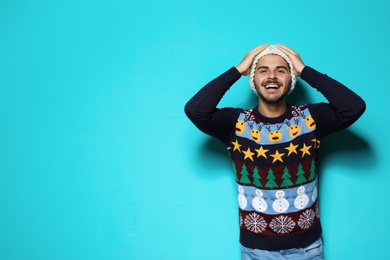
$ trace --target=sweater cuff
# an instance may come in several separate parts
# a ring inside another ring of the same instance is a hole
[[[305,66],[302,71],[300,77],[307,82],[308,82],[314,81],[318,74],[321,74],[310,66]]]
[[[238,77],[239,79],[242,75],[234,65],[233,67],[231,67],[228,71],[230,75],[231,72],[232,76],[233,76],[238,79]]]

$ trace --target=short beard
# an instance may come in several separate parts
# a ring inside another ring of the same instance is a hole
[[[270,105],[274,105],[279,104],[284,101],[286,97],[290,91],[291,87],[291,82],[289,85],[289,89],[278,98],[276,99],[268,99],[262,95],[256,82],[254,82],[256,90],[257,93],[261,100],[266,103]]]

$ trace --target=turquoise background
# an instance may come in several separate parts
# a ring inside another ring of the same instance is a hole
[[[139,1],[111,0],[25,1],[0,1],[0,259],[188,259],[239,259],[237,195],[231,164],[221,144],[198,131],[184,115],[183,108],[188,99],[207,82],[239,62],[250,49],[262,43],[283,43],[298,51],[305,63],[341,81],[362,96],[367,103],[367,112],[348,130],[336,134],[324,141],[321,177],[321,213],[324,231],[325,255],[327,259],[383,259],[388,251],[388,240],[390,211],[388,206],[390,175],[388,171],[389,159],[388,119],[384,118],[389,86],[389,4],[385,1],[286,1],[231,1],[147,0]],[[249,87],[247,77],[242,77],[222,101],[221,106],[253,107],[257,102]],[[289,98],[298,103],[324,101],[323,97],[300,80],[298,87]]]

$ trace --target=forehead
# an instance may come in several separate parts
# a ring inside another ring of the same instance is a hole
[[[279,66],[284,66],[288,68],[289,68],[288,64],[281,56],[274,54],[270,54],[262,57],[261,57],[257,63],[257,67],[262,66],[274,67]]]

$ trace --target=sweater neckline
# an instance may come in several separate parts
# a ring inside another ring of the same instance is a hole
[[[272,117],[267,117],[261,114],[258,109],[258,105],[253,108],[253,113],[255,116],[257,118],[262,122],[273,124],[274,123],[279,123],[283,121],[290,115],[292,110],[292,106],[287,103],[285,112],[281,115],[280,116],[271,118]]]

